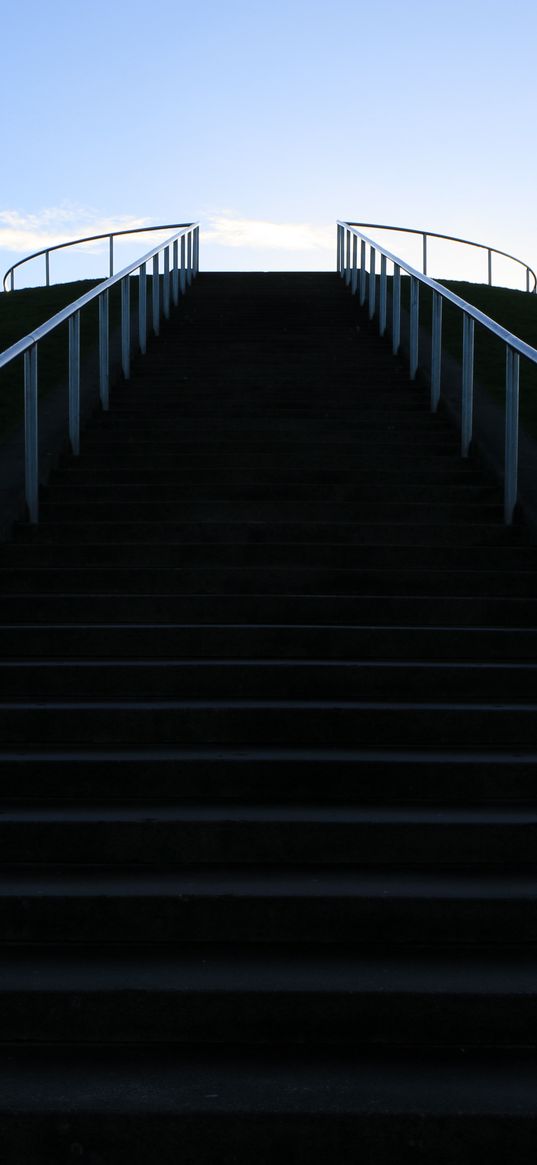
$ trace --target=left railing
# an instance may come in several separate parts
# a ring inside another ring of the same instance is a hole
[[[68,383],[68,424],[71,449],[75,457],[80,452],[80,315],[87,306],[97,300],[99,311],[99,395],[102,408],[107,411],[109,405],[110,377],[110,337],[109,292],[114,285],[121,284],[121,365],[124,378],[129,379],[132,348],[130,297],[130,278],[138,272],[138,345],[141,352],[146,353],[149,320],[147,288],[148,264],[152,275],[150,324],[154,333],[158,336],[162,316],[169,317],[171,301],[176,306],[199,271],[199,223],[190,223],[113,276],[105,280],[0,354],[0,370],[18,358],[24,357],[25,492],[29,521],[37,524],[39,515],[38,415],[38,350],[40,341],[68,321],[69,336]]]

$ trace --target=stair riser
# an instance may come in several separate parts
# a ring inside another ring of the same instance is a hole
[[[537,1044],[537,1002],[536,995],[510,996],[490,994],[486,1000],[467,993],[339,993],[328,988],[318,992],[283,991],[215,992],[140,990],[126,985],[119,991],[63,991],[2,992],[0,996],[0,1020],[3,1042],[95,1045],[102,1041],[120,1044],[229,1044],[318,1043],[376,1047],[418,1044],[425,1046],[493,1045],[497,1047],[526,1047]]]
[[[294,864],[383,866],[387,864],[416,865],[473,866],[516,863],[535,865],[537,852],[537,822],[500,825],[479,824],[465,825],[422,823],[399,825],[375,824],[342,824],[222,822],[215,824],[203,822],[162,824],[150,821],[152,808],[148,805],[146,822],[17,822],[0,818],[0,844],[3,863],[48,863],[143,867],[164,864],[221,865]]]
[[[361,897],[332,895],[318,898],[271,895],[257,897],[253,890],[251,897],[222,893],[201,898],[187,891],[183,897],[138,892],[119,897],[112,893],[78,896],[67,886],[49,898],[45,887],[38,898],[21,894],[0,898],[0,922],[4,942],[66,943],[75,942],[154,943],[187,942],[324,943],[359,942],[409,945],[422,945],[426,934],[428,945],[497,944],[499,934],[505,944],[537,943],[537,922],[534,899],[516,898],[482,899],[477,891],[474,899],[418,897]]]
[[[462,753],[451,760],[448,753],[443,762],[417,754],[396,753],[391,760],[384,756],[343,759],[337,754],[321,759],[313,752],[305,758],[259,752],[251,759],[245,750],[237,750],[227,757],[221,750],[169,758],[158,747],[150,754],[120,756],[114,748],[95,759],[91,752],[45,754],[41,748],[33,755],[23,748],[17,755],[3,753],[1,762],[3,800],[19,804],[23,798],[40,803],[50,800],[72,804],[74,794],[78,804],[108,804],[129,801],[151,805],[156,799],[173,804],[203,800],[218,802],[257,802],[261,796],[264,803],[293,804],[379,803],[460,805],[470,799],[473,804],[533,804],[535,799],[535,774],[537,751],[526,758],[516,756],[503,759],[488,752],[481,758]]]
[[[106,698],[201,700],[205,699],[330,700],[428,701],[467,700],[470,704],[487,700],[537,704],[537,666],[473,667],[414,666],[408,661],[401,665],[317,664],[271,664],[270,659],[254,665],[205,663],[184,665],[163,661],[158,665],[102,661],[77,665],[59,661],[41,666],[35,658],[27,664],[0,664],[0,689],[11,699],[101,699]]]
[[[0,706],[0,737],[5,747],[32,744],[36,746],[153,747],[205,745],[254,745],[263,742],[272,746],[317,747],[398,748],[537,748],[537,710],[535,706],[514,710],[492,705],[488,708],[456,706],[449,708],[403,706],[391,708],[359,706],[325,708],[321,706],[241,707],[160,706],[133,702],[131,706],[53,705],[23,707],[15,704]]]

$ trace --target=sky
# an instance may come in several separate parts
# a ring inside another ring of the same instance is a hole
[[[537,268],[537,153],[535,146],[537,15],[535,0],[367,0],[152,0],[17,0],[0,0],[2,59],[0,206],[0,275],[15,260],[47,244],[115,228],[192,221],[201,222],[200,270],[325,270],[335,268],[336,219],[386,223],[458,235],[511,252]],[[486,279],[485,256],[431,244],[429,274]],[[52,280],[106,274],[106,251],[96,247],[51,260]],[[382,236],[395,252],[419,266],[419,240]],[[150,244],[136,241],[117,252],[127,263]],[[522,286],[520,278],[497,261],[496,280]],[[23,278],[18,284],[42,281],[43,261]]]

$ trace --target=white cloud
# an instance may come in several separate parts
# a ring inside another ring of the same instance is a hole
[[[202,230],[202,242],[229,247],[287,251],[333,251],[334,247],[335,228],[333,224],[327,225],[318,225],[302,222],[282,223],[237,217],[228,212],[208,215],[208,227]]]
[[[73,239],[85,236],[103,234],[109,231],[141,227],[145,226],[149,221],[145,218],[123,215],[113,219],[101,216],[93,209],[68,203],[55,207],[45,208],[35,213],[27,213],[11,209],[0,210],[0,247],[8,251],[27,254]]]

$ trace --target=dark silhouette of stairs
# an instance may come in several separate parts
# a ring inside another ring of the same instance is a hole
[[[335,274],[202,275],[162,335],[85,433],[80,459],[65,458],[44,494],[39,529],[21,528],[1,552],[2,649],[1,960],[0,1159],[3,1165],[273,1164],[344,1165],[534,1160],[537,1143],[537,854],[536,749],[537,550],[524,533],[503,528],[499,488],[457,455],[458,436],[445,419],[429,416],[425,396],[374,333]]]

